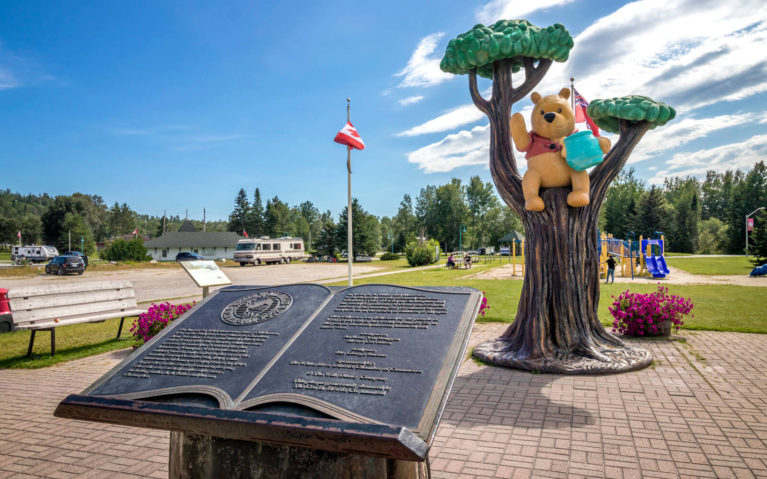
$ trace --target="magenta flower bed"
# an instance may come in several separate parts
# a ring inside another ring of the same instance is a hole
[[[148,341],[157,334],[169,324],[190,309],[196,302],[190,304],[172,305],[167,302],[159,304],[153,304],[146,313],[141,314],[133,324],[130,330],[134,337],[143,344]]]
[[[622,293],[609,308],[614,320],[612,331],[634,336],[653,335],[659,334],[666,320],[670,321],[677,332],[684,323],[683,319],[691,313],[693,306],[692,301],[683,297],[668,294],[668,288],[659,284],[657,291],[648,294],[632,293],[628,290]]]
[[[479,310],[479,314],[480,314],[485,317],[486,310],[490,308],[488,304],[488,301],[484,291],[482,293],[483,295]]]

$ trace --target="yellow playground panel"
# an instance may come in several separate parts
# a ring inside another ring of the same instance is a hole
[[[606,278],[607,270],[607,262],[608,255],[612,255],[620,265],[619,269],[622,276],[653,276],[652,272],[648,270],[646,257],[653,257],[652,245],[647,243],[645,247],[646,251],[640,251],[640,245],[646,243],[641,235],[637,243],[630,240],[623,240],[614,238],[611,234],[602,233],[599,241],[600,253],[600,275]],[[664,242],[664,236],[660,235],[660,241],[661,249]]]

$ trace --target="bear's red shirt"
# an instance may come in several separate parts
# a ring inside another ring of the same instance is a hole
[[[542,136],[541,136],[531,131],[529,132],[530,142],[527,148],[521,151],[526,153],[525,159],[529,159],[547,152],[558,152],[562,150],[562,145]],[[573,133],[577,132],[576,128]]]

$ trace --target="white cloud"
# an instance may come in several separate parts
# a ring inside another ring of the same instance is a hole
[[[402,132],[398,133],[397,136],[413,136],[450,130],[466,124],[476,122],[486,116],[472,104],[468,104],[456,108],[433,119]]]
[[[588,99],[640,94],[671,104],[677,111],[677,118],[667,125],[648,132],[630,158],[630,163],[636,163],[705,138],[711,133],[735,127],[767,123],[765,114],[729,114],[707,117],[709,110],[701,107],[748,98],[767,91],[767,63],[764,52],[767,47],[767,11],[762,0],[735,0],[728,2],[709,0],[640,0],[625,5],[614,12],[597,20],[574,38],[575,44],[568,63],[554,63],[542,82],[535,89],[543,94],[552,93],[569,84],[569,76],[575,76],[577,89]],[[410,136],[454,129],[482,118],[470,103],[403,132],[398,136]],[[566,3],[561,1],[530,2],[530,6],[493,0],[477,11],[477,19],[491,24],[498,18],[520,17],[525,13]],[[466,148],[466,142],[444,141],[457,135],[468,135],[470,131],[463,131],[449,136],[439,143],[441,157],[452,159],[441,167],[440,172],[450,164],[460,166],[459,157],[471,163],[475,156],[462,150],[453,155],[446,147]],[[528,110],[531,102],[527,98],[513,108]]]
[[[398,103],[402,106],[406,106],[417,103],[423,100],[424,96],[420,95],[416,95],[418,96],[412,96],[402,99],[398,100]]]
[[[4,68],[0,68],[0,90],[6,89],[10,89],[19,86],[19,82],[11,72]]]
[[[408,161],[415,164],[426,173],[446,172],[462,166],[484,164],[488,163],[489,147],[489,125],[475,127],[469,131],[463,131],[449,135],[440,141],[423,147],[408,154]]]
[[[709,170],[721,172],[728,170],[745,169],[752,167],[756,158],[763,158],[767,156],[767,135],[757,135],[747,140],[719,146],[714,148],[705,149],[690,153],[678,153],[665,163],[666,168],[649,180],[652,184],[660,184],[667,176],[703,176]]]
[[[475,16],[478,21],[488,25],[494,23],[500,19],[516,19],[523,18],[536,11],[543,10],[573,2],[575,0],[546,0],[530,1],[492,0],[476,10]]]
[[[707,137],[710,133],[729,128],[746,125],[767,118],[767,113],[742,113],[738,114],[721,115],[708,118],[685,118],[679,121],[674,121],[662,127],[649,131],[637,146],[629,160],[631,165],[651,158],[663,152],[672,150],[690,143],[695,140]]]
[[[623,96],[629,94],[643,94],[672,105],[681,113],[722,101],[733,101],[767,91],[767,63],[764,59],[764,51],[767,46],[767,11],[762,0],[735,0],[727,2],[708,0],[640,0],[626,5],[595,22],[576,37],[569,62],[553,66],[547,79],[556,79],[561,85],[571,73],[584,94],[588,90],[593,97]]]
[[[421,40],[413,53],[406,66],[399,72],[394,75],[404,77],[398,86],[401,87],[429,87],[437,85],[454,77],[454,75],[441,71],[439,65],[441,58],[433,55],[437,47],[440,40],[445,34],[440,32],[429,35]]]

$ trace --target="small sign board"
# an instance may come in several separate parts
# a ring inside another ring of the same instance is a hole
[[[231,280],[220,270],[214,261],[210,260],[204,260],[200,261],[182,261],[180,263],[184,269],[196,283],[198,287],[206,288],[212,286],[223,286],[232,284]]]

